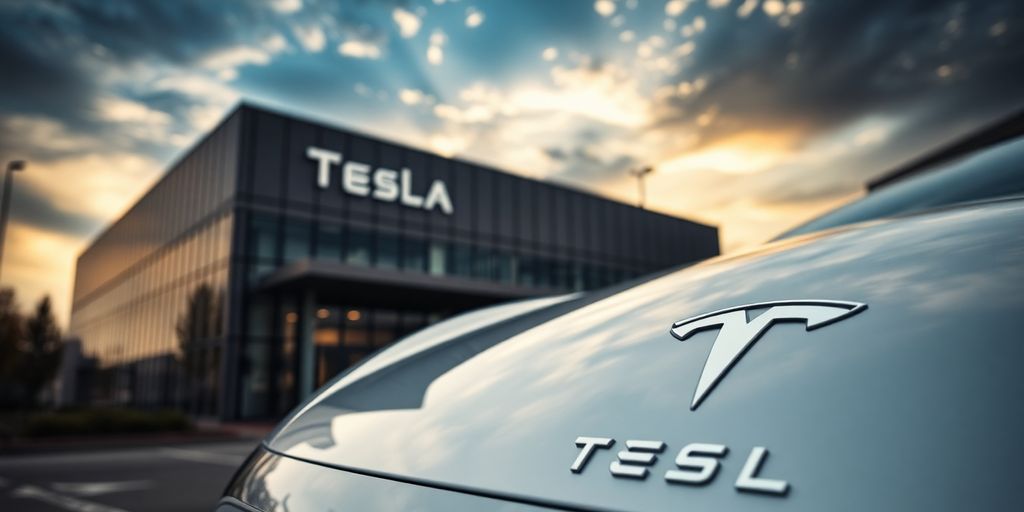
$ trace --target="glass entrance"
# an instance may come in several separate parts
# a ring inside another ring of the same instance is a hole
[[[321,305],[316,308],[313,338],[315,350],[314,370],[315,387],[320,387],[342,371],[357,363],[374,352],[413,332],[442,319],[443,314],[434,312],[359,307],[352,305]]]

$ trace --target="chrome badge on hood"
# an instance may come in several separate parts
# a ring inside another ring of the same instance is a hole
[[[808,332],[852,316],[867,308],[867,304],[852,302],[824,300],[791,300],[764,302],[731,307],[676,322],[672,325],[671,334],[682,342],[696,333],[716,328],[720,330],[705,364],[691,403],[691,410],[695,410],[735,363],[776,322],[804,322]]]

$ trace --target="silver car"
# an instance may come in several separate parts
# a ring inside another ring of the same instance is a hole
[[[1024,194],[1024,140],[991,148],[927,174],[897,182],[754,251],[714,259],[601,291],[509,303],[464,314],[412,335],[338,377],[290,415],[240,469],[219,506],[220,511],[507,510],[552,508],[570,510],[1020,510],[1024,493],[1024,200],[996,195]]]

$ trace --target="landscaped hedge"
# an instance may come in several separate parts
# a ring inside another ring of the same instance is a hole
[[[191,423],[186,415],[178,411],[167,410],[163,411],[148,411],[132,409],[98,408],[94,409],[76,409],[37,414],[27,419],[20,434],[26,437],[72,436],[134,433],[184,431],[192,428]]]

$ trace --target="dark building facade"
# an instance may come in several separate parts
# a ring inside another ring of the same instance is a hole
[[[407,333],[461,311],[506,300],[596,288],[719,253],[716,228],[632,207],[569,188],[528,179],[242,104],[169,170],[164,178],[78,257],[70,332],[81,339],[84,355],[96,362],[86,391],[74,392],[94,402],[183,408],[196,415],[229,418],[278,417],[337,373]]]

